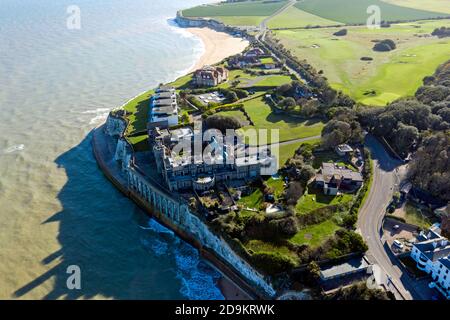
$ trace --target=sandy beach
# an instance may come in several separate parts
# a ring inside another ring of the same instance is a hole
[[[203,41],[205,48],[205,52],[195,66],[189,71],[191,72],[200,68],[205,65],[211,65],[220,62],[225,58],[242,52],[250,43],[246,40],[235,37],[223,32],[218,32],[208,28],[187,28],[186,30],[199,37]]]

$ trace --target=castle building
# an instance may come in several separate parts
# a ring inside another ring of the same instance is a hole
[[[213,145],[217,143],[214,139],[207,144],[215,150],[214,154],[206,154],[203,152],[205,143],[202,143],[202,153],[198,155],[193,152],[183,150],[184,154],[177,154],[173,151],[175,146],[181,141],[184,141],[191,150],[195,150],[194,143],[195,136],[200,134],[194,133],[190,127],[184,127],[173,130],[156,127],[149,130],[149,139],[150,143],[156,163],[157,170],[161,175],[169,190],[174,191],[186,189],[193,189],[197,191],[205,191],[214,187],[217,182],[235,180],[251,180],[260,176],[263,168],[272,166],[272,157],[259,155],[256,151],[249,150],[249,148],[243,144],[238,144],[229,147],[226,145],[220,148]],[[231,155],[232,161],[227,161]]]
[[[205,66],[194,73],[194,81],[197,86],[202,87],[211,87],[216,86],[223,82],[227,81],[228,77],[228,71],[226,68],[222,67]]]

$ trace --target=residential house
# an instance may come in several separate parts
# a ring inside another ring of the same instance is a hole
[[[437,232],[431,228],[427,233],[421,233],[418,238],[418,242],[414,243],[411,252],[411,257],[417,264],[417,268],[431,275],[433,282],[430,283],[430,287],[435,287],[448,299],[450,299],[450,262],[449,258],[450,254],[450,244],[447,238],[443,237]]]
[[[335,149],[336,153],[340,156],[345,156],[353,152],[353,148],[347,144],[340,144],[342,145],[338,145]]]
[[[227,81],[228,77],[228,70],[223,67],[206,66],[194,72],[194,81],[197,86],[202,87],[213,87],[218,85],[223,82]]]
[[[168,127],[178,125],[178,108],[176,95],[175,88],[165,86],[161,86],[156,90],[154,95],[150,98],[149,119],[149,125],[152,126]]]
[[[244,56],[247,57],[259,57],[265,55],[265,53],[261,48],[255,47],[257,48],[253,48],[244,53]]]
[[[337,195],[339,191],[345,191],[354,192],[362,186],[363,182],[363,178],[361,173],[353,171],[345,167],[338,166],[334,163],[322,163],[320,173],[316,174],[316,186],[323,189],[324,194],[329,195]]]

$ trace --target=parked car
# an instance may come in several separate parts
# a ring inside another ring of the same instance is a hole
[[[393,245],[398,248],[401,249],[403,249],[404,246],[403,245],[399,240],[394,240]]]

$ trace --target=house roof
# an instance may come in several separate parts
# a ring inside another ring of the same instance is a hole
[[[159,100],[155,100],[153,104],[155,106],[172,106],[176,104],[176,101],[172,99],[157,99]]]
[[[333,180],[343,179],[362,182],[363,178],[359,172],[355,172],[349,169],[337,166],[333,163],[322,163],[321,173],[316,176],[316,181],[322,181],[328,183]]]
[[[165,92],[161,92],[155,95],[154,98],[155,100],[164,99],[170,99],[174,97],[176,93],[168,91],[163,91]]]
[[[429,259],[433,261],[436,261],[442,258],[450,255],[450,244],[447,239],[440,237],[442,238],[428,240],[414,244],[415,247],[420,251]]]
[[[336,277],[359,271],[362,271],[368,268],[370,264],[368,263],[364,257],[359,258],[354,258],[347,261],[341,264],[337,265],[333,265],[326,267],[321,268],[320,274],[322,279],[326,280],[327,279]]]
[[[340,144],[342,145],[338,145],[336,148],[338,151],[344,153],[351,152],[353,151],[353,147],[352,149],[348,144]]]
[[[444,265],[447,269],[450,269],[450,256],[449,256],[439,259],[439,262]]]

